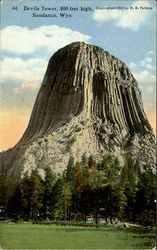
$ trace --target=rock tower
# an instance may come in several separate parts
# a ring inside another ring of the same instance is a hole
[[[0,157],[1,166],[7,166],[11,175],[21,177],[30,174],[33,169],[37,169],[42,172],[45,166],[50,166],[56,173],[60,173],[64,170],[71,154],[77,161],[81,160],[82,155],[85,151],[89,155],[93,155],[97,158],[102,154],[109,152],[121,157],[126,153],[130,153],[136,158],[140,158],[143,163],[152,167],[155,167],[155,138],[143,108],[140,92],[136,80],[126,65],[121,61],[107,52],[100,48],[83,42],[75,42],[59,50],[51,57],[31,115],[30,121],[26,130],[20,141],[11,149],[5,152],[1,153]]]

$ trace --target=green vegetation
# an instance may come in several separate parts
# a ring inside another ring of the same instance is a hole
[[[0,224],[0,245],[2,248],[21,249],[152,249],[155,245],[155,233],[149,230],[145,230],[119,229],[112,226],[104,228],[90,228],[74,226],[68,226],[46,225],[33,225],[29,223],[24,224],[16,224]]]
[[[96,162],[92,156],[88,157],[84,154],[81,162],[74,163],[74,158],[70,157],[67,167],[62,175],[58,177],[51,171],[48,166],[45,170],[45,177],[43,181],[36,171],[33,171],[30,177],[26,177],[15,185],[12,183],[11,178],[2,175],[0,185],[1,216],[11,218],[15,220],[52,220],[56,219],[70,221],[83,221],[86,223],[88,216],[92,217],[96,224],[102,219],[113,221],[116,217],[121,221],[128,221],[140,224],[144,226],[155,226],[155,212],[156,186],[156,178],[150,168],[144,169],[140,162],[134,160],[129,156],[125,156],[125,164],[121,166],[118,159],[110,154],[105,155],[101,161]]]

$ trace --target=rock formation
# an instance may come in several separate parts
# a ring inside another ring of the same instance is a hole
[[[1,165],[10,166],[10,175],[22,177],[29,174],[32,170],[38,168],[41,173],[47,164],[57,173],[61,173],[66,166],[70,155],[73,155],[78,162],[81,158],[83,153],[91,154],[97,157],[104,153],[110,152],[121,157],[124,153],[129,152],[135,157],[139,157],[142,162],[153,167],[155,163],[155,139],[150,125],[144,111],[140,92],[135,79],[125,64],[121,61],[99,47],[87,44],[83,42],[75,42],[59,50],[51,57],[39,92],[33,109],[29,124],[22,138],[15,147],[5,152],[1,153]]]

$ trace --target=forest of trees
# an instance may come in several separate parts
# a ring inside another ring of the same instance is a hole
[[[84,154],[81,162],[74,163],[74,158],[70,157],[66,170],[59,177],[55,175],[49,167],[45,167],[45,179],[41,178],[37,171],[33,171],[29,177],[25,177],[15,185],[11,178],[2,174],[0,177],[0,216],[11,218],[18,220],[43,220],[47,219],[51,220],[55,219],[62,220],[82,220],[86,222],[88,216],[92,216],[97,224],[100,218],[111,218],[116,217],[122,220],[137,222],[143,225],[155,225],[155,217],[156,183],[156,177],[150,168],[144,169],[141,165],[140,161],[135,161],[129,156],[126,157],[123,166],[119,163],[119,160],[110,154],[106,154],[101,161],[96,162],[92,156],[88,157]]]

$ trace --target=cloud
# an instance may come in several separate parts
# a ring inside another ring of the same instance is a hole
[[[150,57],[145,57],[144,60],[141,61],[141,65],[144,66],[146,65],[144,64],[151,63],[153,59]]]
[[[137,68],[137,64],[133,62],[132,61],[129,65],[129,67],[131,70],[135,70]]]
[[[14,93],[17,94],[21,91],[28,90],[35,90],[39,89],[40,85],[39,83],[33,82],[29,83],[31,82],[27,82],[23,83],[20,87],[14,87],[13,90]]]
[[[133,74],[135,78],[138,82],[139,88],[141,90],[142,96],[144,103],[145,110],[152,127],[155,134],[156,128],[156,95],[155,97],[156,91],[156,77],[155,73],[152,73],[152,71],[145,69],[138,72],[137,71],[134,71]],[[133,66],[135,66],[135,70],[136,70],[137,66],[136,64],[136,66],[132,64]],[[144,62],[149,61],[149,59],[147,60],[143,60]],[[146,65],[144,63],[145,67],[146,69]]]
[[[136,73],[133,73],[136,79],[141,82],[146,83],[150,83],[148,82],[155,83],[156,79],[156,76],[152,74],[147,70],[142,70],[144,71],[140,71],[139,73],[134,72]]]
[[[134,71],[139,71],[140,68],[140,70],[142,69],[151,70],[155,70],[155,64],[154,60],[155,58],[151,52],[151,55],[148,51],[146,54],[148,55],[149,53],[149,56],[147,56],[142,60],[136,63],[132,62],[129,64],[130,69]]]
[[[151,65],[152,61],[153,63],[153,58],[151,57],[145,57],[144,60],[143,59],[140,63],[140,66],[146,67],[148,69],[155,69],[155,66]]]
[[[136,80],[138,81],[139,87],[142,93],[142,96],[145,102],[148,102],[148,99],[151,99],[152,103],[153,101],[155,106],[155,104],[156,80],[155,69],[154,60],[154,56],[152,56],[152,53],[148,53],[147,51],[146,55],[150,55],[145,57],[145,58],[140,61],[136,63],[132,62],[129,64],[129,68],[133,71],[133,74]]]
[[[37,89],[41,86],[37,83],[23,83],[21,86],[21,90],[28,89]]]
[[[153,86],[147,86],[146,88],[145,86],[145,91],[149,94],[153,93],[154,89]]]
[[[145,103],[149,102],[148,101],[153,103],[154,106],[156,106],[156,95],[155,97],[156,89],[156,76],[157,75],[153,74],[147,70],[145,70],[138,72],[133,72],[133,74],[135,78],[138,82],[139,88],[140,89],[142,94],[142,98],[144,102]]]
[[[154,55],[156,53],[152,50],[151,50],[146,53],[149,55]]]
[[[107,21],[114,20],[115,22],[115,26],[122,28],[128,28],[134,31],[138,31],[141,26],[147,22],[149,18],[152,14],[152,11],[149,9],[144,9],[144,7],[148,7],[150,8],[152,7],[149,1],[136,1],[128,8],[132,7],[134,9],[123,10],[119,10],[115,8],[108,10],[108,9],[104,7],[104,9],[96,9],[93,15],[93,19],[100,23],[101,24],[102,24]]]
[[[8,57],[7,57],[3,59],[1,63],[1,77],[0,82],[12,82],[12,81],[23,84],[27,82],[31,84],[35,82],[36,84],[36,82],[40,83],[41,82],[45,72],[47,65],[47,60],[43,58],[33,58],[27,59],[25,60],[19,57],[14,58]],[[31,85],[30,85],[30,87],[32,86],[32,89],[34,85]]]
[[[51,52],[51,53],[68,44],[75,41],[83,41],[88,42],[91,38],[90,36],[83,34],[77,31],[74,31],[68,28],[61,27],[56,25],[50,25],[48,26],[42,26],[38,28],[30,29],[26,27],[18,26],[9,26],[5,28],[1,31],[1,48],[2,50],[11,52],[17,54],[30,54],[34,53],[42,48],[44,48]]]

